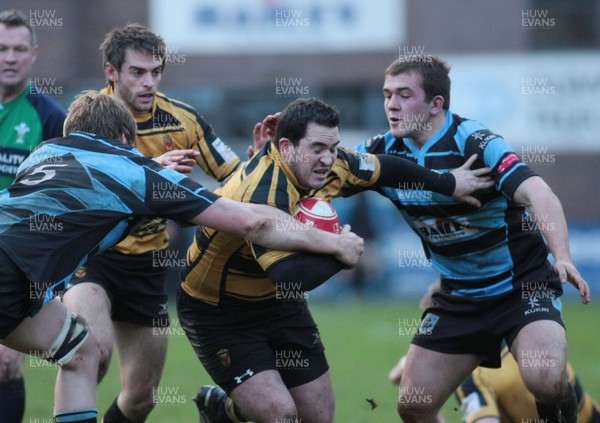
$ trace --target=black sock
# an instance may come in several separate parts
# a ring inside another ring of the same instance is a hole
[[[563,397],[558,404],[546,404],[539,402],[536,398],[536,405],[540,418],[544,419],[547,423],[578,423],[578,406],[575,392],[569,384],[567,393]]]
[[[134,421],[127,418],[122,412],[119,408],[117,402],[118,396],[113,402],[106,412],[103,418],[103,423],[135,423]]]
[[[73,422],[78,423],[97,423],[97,409],[87,409],[85,410],[79,410],[71,412],[57,414],[54,419],[55,423]]]
[[[25,387],[23,378],[19,378],[6,381],[0,382],[0,416],[2,416],[2,422],[7,423],[20,423],[23,419],[25,407]]]

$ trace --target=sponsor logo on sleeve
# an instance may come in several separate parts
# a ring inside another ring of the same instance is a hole
[[[507,170],[515,163],[521,160],[519,158],[516,153],[512,153],[503,158],[500,164],[497,168],[497,170],[500,174],[504,173]]]

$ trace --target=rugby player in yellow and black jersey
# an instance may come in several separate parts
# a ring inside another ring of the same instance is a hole
[[[318,330],[307,307],[304,294],[320,284],[344,267],[334,257],[270,250],[223,232],[200,226],[188,251],[188,264],[177,298],[179,320],[202,363],[215,382],[229,394],[244,416],[252,421],[286,421],[297,418],[312,422],[326,422],[333,420],[333,396],[327,363]],[[298,99],[289,104],[279,117],[274,141],[268,143],[248,162],[235,172],[216,193],[243,202],[267,204],[291,214],[301,199],[312,196],[330,199],[378,186],[398,186],[400,182],[421,184],[423,189],[461,196],[463,182],[458,178],[468,167],[455,170],[456,180],[451,173],[436,173],[402,159],[388,155],[380,156],[358,153],[339,147],[339,114],[335,109],[316,99]],[[491,185],[484,179],[473,183],[480,189]]]
[[[109,365],[113,344],[116,343],[120,363],[122,391],[104,416],[104,423],[127,421],[144,422],[154,405],[152,392],[158,386],[165,360],[167,345],[167,330],[157,334],[153,327],[168,325],[167,298],[164,287],[169,266],[159,264],[165,261],[155,260],[168,245],[166,221],[160,217],[146,221],[112,249],[89,260],[77,273],[64,297],[65,303],[85,318],[95,330],[101,349],[99,380],[105,375]],[[136,148],[145,156],[153,159],[162,165],[183,173],[190,173],[196,163],[206,174],[220,182],[238,167],[240,160],[215,134],[209,124],[190,105],[171,99],[157,91],[166,61],[166,49],[163,39],[139,24],[129,24],[122,28],[111,31],[100,46],[108,85],[102,92],[121,98],[134,115],[137,126]],[[167,184],[159,184],[150,188],[147,194],[157,200],[172,200],[173,189]],[[180,262],[184,262],[183,253]]]

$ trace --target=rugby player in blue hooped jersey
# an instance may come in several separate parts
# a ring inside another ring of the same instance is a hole
[[[453,114],[449,109],[450,82],[448,65],[438,58],[431,56],[420,56],[406,60],[398,59],[387,68],[383,87],[385,111],[391,131],[358,145],[358,151],[396,155],[437,170],[456,168],[474,153],[478,154],[476,166],[490,166],[496,186],[478,195],[483,207],[476,208],[437,194],[413,196],[396,189],[382,189],[421,239],[434,268],[441,273],[441,290],[433,295],[433,304],[424,311],[421,326],[409,349],[400,387],[398,411],[404,422],[434,423],[439,409],[466,377],[478,366],[499,367],[502,339],[506,340],[517,363],[526,386],[534,394],[540,417],[546,422],[577,422],[577,406],[575,394],[566,377],[567,347],[560,300],[562,285],[568,281],[578,288],[583,304],[590,302],[589,287],[572,262],[569,247],[567,226],[560,202],[545,182],[522,161],[506,141],[477,122]],[[524,359],[535,354],[548,358],[548,366],[526,366]],[[547,260],[548,247],[554,258],[554,265]]]
[[[8,187],[14,180],[20,163],[45,139],[61,136],[66,113],[61,106],[30,80],[30,75],[38,53],[37,37],[30,24],[29,17],[15,9],[0,11],[0,190]],[[22,421],[25,409],[25,385],[23,375],[24,355],[0,345],[0,415],[3,423],[18,423]]]
[[[70,107],[65,124],[66,137],[46,141],[21,164],[13,185],[0,192],[0,343],[13,349],[46,359],[60,366],[55,388],[55,422],[97,422],[96,391],[99,354],[98,342],[83,319],[68,310],[53,294],[63,288],[77,267],[90,256],[112,246],[135,227],[156,216],[210,226],[271,248],[310,251],[333,255],[348,266],[355,265],[363,249],[363,241],[347,228],[339,235],[308,228],[274,207],[242,203],[220,197],[175,171],[144,157],[129,145],[136,138],[136,123],[126,105],[113,97],[95,92],[87,92],[77,98]],[[152,196],[154,187],[169,183],[176,195],[167,198]],[[288,230],[278,230],[275,222],[289,221]]]

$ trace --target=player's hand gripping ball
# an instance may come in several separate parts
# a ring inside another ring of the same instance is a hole
[[[301,201],[294,213],[294,217],[301,222],[319,229],[334,233],[340,233],[341,229],[340,221],[336,211],[332,205],[327,201],[316,198],[308,198]]]

